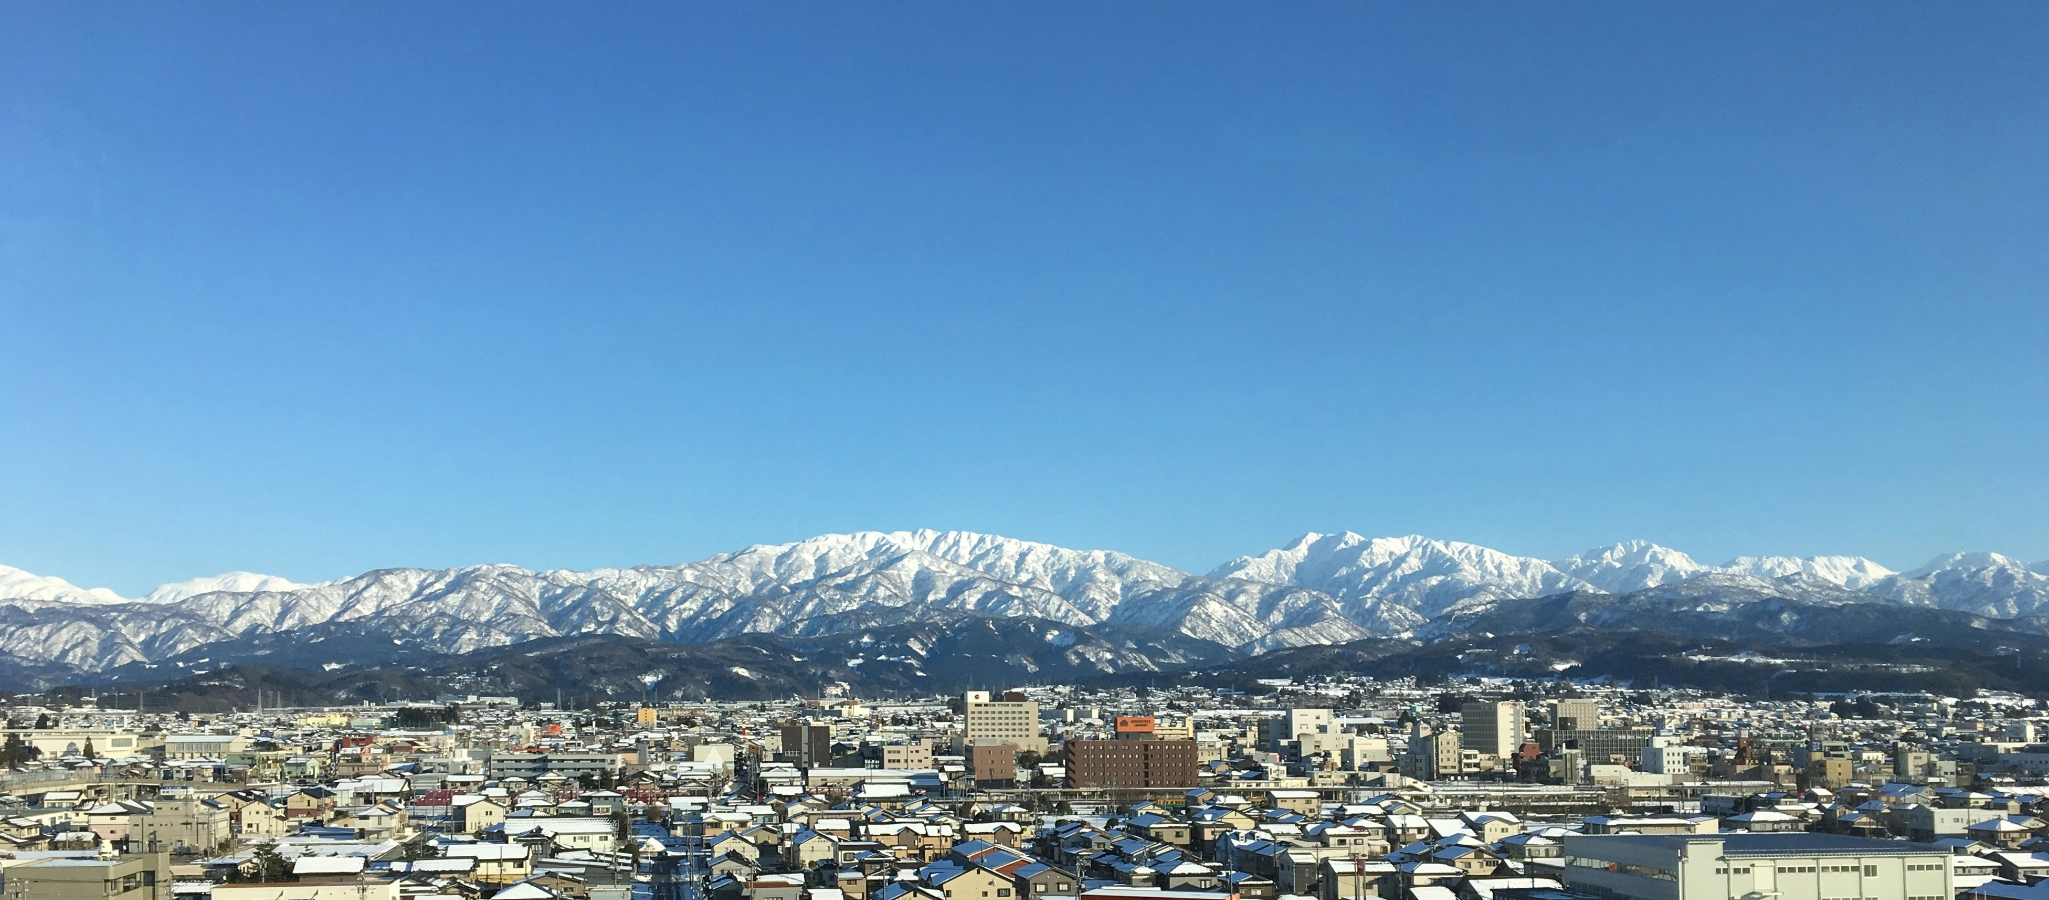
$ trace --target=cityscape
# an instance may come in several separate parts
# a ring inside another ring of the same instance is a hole
[[[2049,0],[1665,1],[1073,0],[0,0],[0,900],[2049,900]]]
[[[1775,699],[1569,681],[1265,679],[1255,689],[1026,687],[917,698],[861,698],[840,690],[774,702],[556,704],[482,695],[318,708],[254,707],[218,714],[151,713],[84,702],[63,708],[8,706],[0,805],[0,868],[9,897],[348,900],[352,898],[512,898],[516,900],[1027,900],[1276,900],[1576,900],[1777,896],[1797,900],[2032,900],[2049,884],[2049,709],[2023,695],[1852,694]]]

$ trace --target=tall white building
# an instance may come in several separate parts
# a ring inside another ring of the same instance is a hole
[[[1011,744],[1021,751],[1045,752],[1047,745],[1039,730],[1039,707],[1036,702],[1022,699],[997,700],[987,691],[971,691],[964,694],[964,726],[962,741],[964,745],[987,744]]]
[[[1644,748],[1641,758],[1641,770],[1646,773],[1669,775],[1682,775],[1691,773],[1690,756],[1685,746],[1669,743],[1664,738],[1657,738]]]

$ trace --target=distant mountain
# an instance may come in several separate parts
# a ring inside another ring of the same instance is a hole
[[[24,600],[74,604],[120,603],[126,599],[104,588],[85,589],[79,588],[60,578],[40,576],[12,567],[0,565],[0,600]]]
[[[380,570],[312,586],[242,571],[167,585],[138,600],[0,566],[0,673],[37,683],[137,666],[206,666],[267,653],[304,666],[467,653],[543,639],[596,633],[674,644],[702,644],[767,633],[793,640],[825,640],[852,633],[913,635],[977,620],[1042,623],[1032,628],[1060,627],[1118,670],[1143,670],[1126,652],[1173,662],[1224,652],[1243,654],[1386,637],[1426,637],[1452,633],[1490,615],[1512,622],[1537,599],[1571,595],[1576,609],[1625,629],[1618,616],[1676,614],[1649,601],[1748,608],[1761,597],[1801,604],[1875,604],[1893,610],[1908,631],[1922,608],[1999,619],[2049,615],[2049,569],[1986,553],[1956,554],[1903,574],[1857,557],[1745,557],[1714,567],[1650,542],[1631,541],[1551,562],[1422,536],[1368,538],[1353,533],[1308,534],[1276,550],[1235,558],[1202,577],[1112,551],[1080,550],[969,532],[915,531],[826,535],[788,544],[760,545],[690,563],[617,569],[536,571],[505,565]],[[1117,643],[1136,634],[1167,636],[1190,644]],[[1604,607],[1601,595],[1630,598]]]
[[[108,685],[206,680],[228,670],[255,666],[333,672],[341,684],[360,681],[352,672],[428,672],[446,690],[543,696],[545,691],[639,696],[642,676],[656,677],[655,696],[672,698],[786,696],[793,692],[810,694],[838,680],[896,693],[913,693],[1053,680],[1071,682],[1105,675],[1161,672],[1188,666],[1224,664],[1243,656],[1228,648],[1175,633],[1137,627],[1069,625],[1030,617],[996,618],[935,609],[916,622],[876,626],[845,620],[811,634],[748,634],[690,646],[608,633],[543,638],[461,654],[439,654],[430,647],[396,644],[347,625],[329,624],[196,648],[155,663],[134,663],[99,673],[91,680]]]
[[[1240,579],[1309,588],[1332,596],[1350,621],[1384,621],[1413,627],[1439,615],[1476,604],[1597,588],[1540,560],[1513,556],[1476,545],[1417,537],[1369,538],[1347,532],[1334,535],[1308,534],[1283,548],[1228,561],[1210,573],[1213,579]]]
[[[191,579],[186,581],[161,585],[142,599],[147,603],[170,603],[208,593],[221,592],[240,593],[293,591],[309,587],[278,577],[248,572],[236,571],[209,577]]]
[[[1582,629],[1649,633],[1760,644],[1803,646],[1931,641],[1944,646],[1990,649],[2001,642],[2039,642],[2049,635],[2049,618],[1996,618],[1943,609],[1910,609],[1809,576],[1797,575],[1776,579],[1716,573],[1685,581],[1623,594],[1572,593],[1498,606],[1485,612],[1434,621],[1426,635],[1435,639],[1460,634],[1570,633]]]
[[[1916,606],[1929,606],[2003,618],[2049,614],[2049,562],[2026,565],[1996,553],[1959,553],[1937,559],[1916,570],[1884,578],[1867,588],[1872,594]]]
[[[1562,571],[1610,593],[1624,593],[1719,573],[1774,578],[1801,574],[1851,589],[1867,588],[1896,573],[1877,563],[1860,557],[1830,556],[1799,558],[1781,556],[1739,557],[1719,566],[1701,565],[1682,552],[1644,541],[1631,541],[1592,550],[1555,564]]]
[[[1721,572],[1775,578],[1796,575],[1810,576],[1855,590],[1867,589],[1896,574],[1882,565],[1861,557],[1825,556],[1802,558],[1769,556],[1765,557],[1739,557],[1717,568]]]
[[[1594,549],[1555,564],[1562,571],[1608,593],[1624,593],[1687,580],[1714,571],[1711,567],[1701,565],[1682,552],[1639,540]]]
[[[161,588],[157,604],[99,595],[75,604],[51,599],[52,590],[35,581],[40,595],[0,599],[0,652],[25,663],[58,664],[87,672],[160,661],[225,642],[246,643],[268,634],[317,634],[307,629],[345,627],[353,634],[452,654],[571,634],[600,633],[679,643],[701,643],[757,633],[814,634],[850,623],[869,628],[926,621],[934,613],[1045,620],[1078,627],[1104,625],[1179,633],[1195,640],[1250,650],[1354,638],[1375,632],[1345,619],[1332,599],[1311,590],[1246,581],[1206,579],[1118,553],[1083,551],[972,533],[922,531],[824,536],[786,545],[764,545],[677,566],[538,572],[500,564],[442,570],[386,569],[331,583],[282,588],[278,578],[229,576]]]

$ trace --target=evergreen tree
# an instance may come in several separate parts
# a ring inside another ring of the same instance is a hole
[[[287,862],[277,850],[274,842],[267,841],[256,845],[247,864],[252,869],[255,880],[260,882],[283,881],[289,870]]]
[[[4,746],[0,748],[0,766],[16,767],[40,757],[40,751],[24,742],[18,734],[8,734]]]
[[[34,727],[38,730],[48,729],[52,727],[50,718],[46,712],[38,715]]]
[[[82,756],[88,759],[98,759],[95,747],[89,736],[85,741],[82,751]]]

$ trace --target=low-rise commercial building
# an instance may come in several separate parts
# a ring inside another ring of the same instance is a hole
[[[1773,834],[1653,835],[1565,835],[1563,879],[1567,888],[1606,896],[1659,900],[1734,900],[1751,894],[1785,900],[1937,900],[1952,898],[1950,851],[1934,845],[1809,833]]]
[[[39,860],[9,867],[5,871],[7,896],[40,900],[157,900],[170,897],[170,877],[167,853],[145,853],[106,859],[91,857],[63,857]]]

